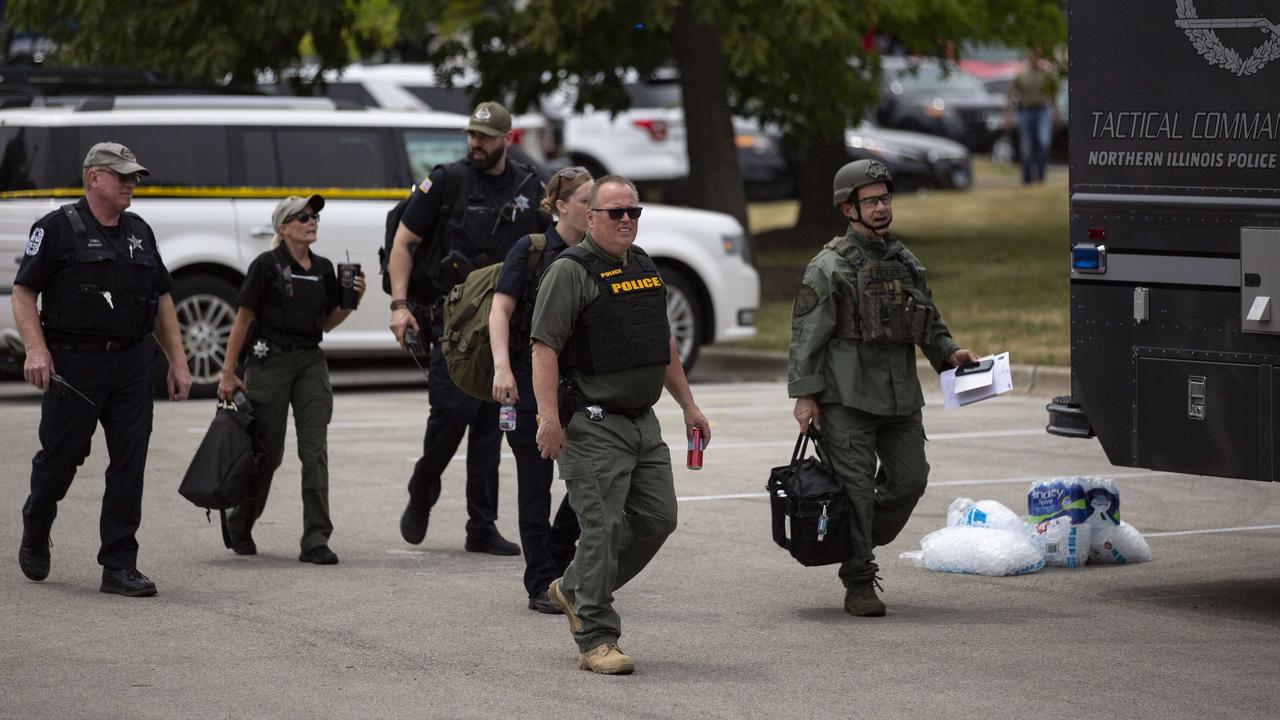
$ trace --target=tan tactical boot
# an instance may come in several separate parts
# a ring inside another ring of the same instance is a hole
[[[847,590],[844,604],[844,608],[847,613],[860,617],[881,617],[886,615],[886,605],[877,595],[876,590],[879,584],[875,579],[869,581],[850,585]]]
[[[560,589],[561,577],[550,583],[547,592],[548,596],[551,601],[560,611],[566,615],[569,621],[571,632],[576,633],[581,631],[582,625],[581,621],[571,604]]]
[[[580,655],[578,667],[582,670],[588,670],[601,674],[614,675],[631,674],[634,670],[634,662],[632,658],[624,653],[616,644],[606,642]]]

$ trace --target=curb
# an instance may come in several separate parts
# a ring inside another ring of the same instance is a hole
[[[703,348],[694,374],[697,379],[705,381],[719,378],[723,381],[735,379],[786,380],[788,359],[784,352],[731,347],[709,346]],[[1070,393],[1071,381],[1070,368],[1059,366],[1014,364],[1010,367],[1014,387],[1013,394],[1052,397]],[[934,374],[931,365],[920,359],[916,365],[923,381]]]

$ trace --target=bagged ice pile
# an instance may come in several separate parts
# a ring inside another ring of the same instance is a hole
[[[1033,572],[1044,567],[1044,550],[1033,540],[1026,523],[1010,509],[995,500],[974,501],[968,498],[957,498],[949,507],[947,526],[926,536],[922,541],[920,553],[903,553],[928,570],[996,576],[1017,575]]]
[[[1120,519],[1120,492],[1112,479],[1078,476],[1033,484],[1028,494],[1028,521],[1034,523],[1037,532],[1044,541],[1047,564],[1079,568],[1086,561],[1097,563],[1127,563],[1151,561],[1150,547],[1137,529]]]

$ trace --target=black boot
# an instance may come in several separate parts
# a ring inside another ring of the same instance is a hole
[[[19,551],[19,565],[24,575],[32,581],[42,581],[47,578],[50,570],[50,542],[47,538],[42,541],[30,539],[24,532]]]
[[[117,594],[130,597],[147,597],[157,595],[156,585],[146,576],[141,573],[135,568],[103,568],[102,583],[100,587],[100,592]]]

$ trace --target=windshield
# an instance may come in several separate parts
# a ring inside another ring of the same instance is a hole
[[[894,82],[900,84],[902,91],[914,94],[925,94],[972,97],[984,97],[988,92],[977,78],[953,67],[944,75],[943,66],[937,63],[920,63],[915,65],[910,65],[894,70],[886,69],[886,75],[894,78]]]

